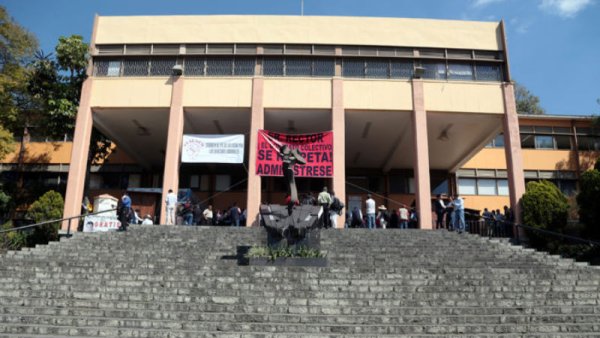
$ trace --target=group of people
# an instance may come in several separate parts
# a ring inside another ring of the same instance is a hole
[[[246,220],[246,209],[242,210],[235,201],[229,208],[223,210],[219,209],[214,210],[212,204],[205,208],[199,203],[193,204],[190,198],[179,203],[177,196],[170,188],[165,201],[167,215],[166,220],[166,224],[171,225],[178,224],[189,225],[224,225],[241,226],[245,224]],[[178,221],[178,216],[181,217],[181,221]]]
[[[363,216],[361,209],[356,205],[352,210],[348,210],[346,214],[346,228],[357,228],[366,227],[370,229],[381,228],[397,228],[404,229],[416,227],[418,217],[415,208],[408,208],[408,206],[402,204],[399,209],[393,209],[389,211],[386,206],[382,205],[376,208],[376,204],[370,193],[368,194],[365,203],[365,215]]]
[[[466,231],[466,229],[464,199],[459,195],[453,196],[449,196],[445,200],[440,193],[438,194],[434,205],[436,216],[436,229],[442,229],[455,230],[459,233]]]
[[[311,192],[305,193],[302,198],[297,204],[319,206],[323,206],[322,226],[326,228],[332,227],[336,229],[337,225],[338,216],[342,215],[344,204],[340,199],[336,197],[334,191],[329,191],[326,185],[318,195],[316,199]],[[290,205],[291,201],[290,196],[287,194],[285,201],[286,204]]]

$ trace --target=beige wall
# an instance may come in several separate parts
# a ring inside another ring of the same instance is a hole
[[[72,142],[32,142],[26,144],[23,159],[24,163],[29,163],[36,164],[40,163],[51,164],[68,164],[70,161],[72,146]],[[4,158],[0,158],[0,163],[10,164],[18,162],[20,150],[20,143],[15,143],[13,152],[7,154]]]
[[[321,108],[330,109],[332,105],[331,86],[331,79],[268,79],[264,78],[264,92],[263,103],[265,108]]]
[[[251,107],[252,85],[252,79],[218,78],[199,79],[189,78],[185,78],[183,100],[183,107]]]
[[[344,80],[344,88],[343,99],[345,109],[387,110],[412,110],[413,106],[412,101],[412,92],[411,85],[408,81],[362,80]]]
[[[452,112],[496,113],[503,114],[504,108],[503,95],[501,85],[496,83],[473,83],[451,82],[424,82],[425,98],[425,107],[427,111]]]
[[[121,77],[117,78],[94,78],[94,86],[91,95],[91,107],[169,107],[171,102],[171,94],[172,86],[169,77],[154,78],[134,78]]]
[[[371,45],[477,49],[486,50],[503,50],[499,22],[482,22],[426,19],[345,17],[299,16],[231,16],[99,16],[95,44],[152,43],[190,43],[194,42],[217,43],[289,43]]]
[[[576,170],[575,164],[571,161],[572,156],[572,152],[568,150],[546,150],[522,149],[524,165],[524,170],[566,170],[571,171]],[[466,163],[461,168],[493,169],[506,169],[506,161],[503,148],[484,148]]]
[[[464,200],[466,208],[474,209],[482,211],[487,207],[490,211],[493,210],[500,209],[503,213],[503,206],[510,206],[510,201],[509,196],[481,196],[463,195]]]

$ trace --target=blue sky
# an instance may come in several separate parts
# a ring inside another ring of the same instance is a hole
[[[596,101],[600,96],[600,0],[369,0],[304,0],[304,15],[311,15],[430,18],[487,21],[506,20],[509,52],[512,76],[540,98],[543,106],[550,115],[600,115],[600,106]],[[299,15],[301,10],[301,0],[89,0],[0,0],[14,18],[37,36],[44,52],[52,52],[60,35],[80,34],[89,42],[95,12],[100,15],[235,14],[260,14]]]

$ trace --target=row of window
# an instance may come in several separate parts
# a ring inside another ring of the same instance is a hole
[[[342,60],[342,76],[351,78],[406,79],[413,77],[416,66],[424,68],[422,77],[426,79],[476,81],[503,81],[503,66],[497,63],[473,62],[424,62],[381,58],[377,59],[363,59],[349,58]],[[104,77],[133,76],[168,76],[172,74],[172,69],[177,63],[177,58],[127,58],[123,59],[94,59],[94,76]],[[254,76],[257,59],[252,57],[186,57],[180,61],[185,76]],[[267,76],[288,76],[331,77],[335,75],[335,58],[267,57],[262,60],[262,75]]]
[[[257,54],[259,45],[253,44],[218,44],[207,43],[197,44],[136,44],[114,45],[96,45],[97,55],[178,55],[183,54],[187,55],[208,54],[218,55],[241,54]],[[491,60],[503,60],[503,51],[466,50],[462,49],[428,48],[395,47],[383,46],[341,46],[341,53],[345,56],[394,57],[413,57],[417,55],[422,58],[470,59]],[[265,55],[336,55],[336,45],[288,44],[266,44],[261,46]]]
[[[546,135],[520,134],[521,142],[521,148],[526,149],[547,149],[570,150],[575,148],[572,143],[573,137],[572,135]],[[577,136],[577,149],[581,151],[600,151],[600,136]],[[504,148],[504,135],[499,133],[486,147],[500,148]]]
[[[494,196],[509,196],[508,182],[507,179],[485,178],[458,178],[458,190],[460,195],[471,195]],[[576,193],[577,181],[572,179],[549,179],[549,181],[556,185],[562,193],[567,196],[571,196]],[[526,183],[532,181],[538,181],[538,179],[526,179]]]

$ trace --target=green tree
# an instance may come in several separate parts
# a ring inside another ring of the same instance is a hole
[[[562,232],[566,225],[569,207],[568,200],[556,186],[550,182],[544,180],[538,182],[534,181],[527,184],[525,193],[522,198],[523,221],[525,225],[544,230],[558,232]],[[548,237],[532,231],[527,233],[533,245],[539,248],[546,248],[551,241],[552,237]]]
[[[43,195],[29,207],[27,215],[37,223],[56,219],[61,219],[64,205],[64,200],[60,193],[50,190]],[[28,238],[28,245],[32,246],[38,244],[58,239],[58,230],[61,222],[54,222],[42,226],[38,226]]]
[[[27,112],[30,102],[27,90],[27,66],[33,58],[34,54],[38,47],[37,39],[31,33],[14,21],[9,15],[5,7],[0,6],[0,124],[14,133],[20,132],[26,124],[28,115]]]
[[[532,94],[527,88],[523,86],[518,83],[515,83],[514,89],[515,95],[516,107],[518,114],[525,114],[538,115],[545,114],[545,110],[540,106],[540,100],[537,96]]]
[[[577,201],[579,208],[579,213],[580,221],[585,225],[584,236],[600,239],[600,172],[596,169],[593,170],[589,170],[582,174],[580,178],[580,191],[577,196]]]

